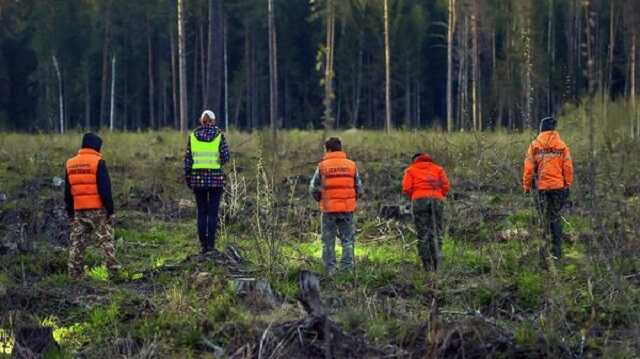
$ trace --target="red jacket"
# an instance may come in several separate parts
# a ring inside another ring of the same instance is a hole
[[[555,131],[546,131],[541,133],[532,143],[529,147],[524,163],[523,184],[523,188],[525,192],[529,191],[532,187],[534,175],[538,176],[536,183],[539,191],[555,190],[572,187],[573,181],[573,166],[569,149],[560,137],[559,133]]]
[[[430,156],[423,154],[416,158],[412,164],[405,170],[404,176],[402,184],[404,193],[412,200],[428,198],[443,200],[447,196],[450,187],[447,175],[443,168],[433,162]]]

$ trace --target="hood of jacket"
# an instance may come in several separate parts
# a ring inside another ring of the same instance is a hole
[[[416,165],[431,163],[433,163],[433,161],[432,157],[427,154],[421,154],[414,159],[413,164]]]
[[[535,141],[537,147],[544,148],[559,149],[563,149],[567,147],[563,140],[561,138],[559,132],[555,131],[545,131],[540,133]]]
[[[222,130],[216,126],[212,126],[207,125],[199,127],[193,131],[196,137],[199,141],[208,142],[213,141],[221,132],[222,134]]]

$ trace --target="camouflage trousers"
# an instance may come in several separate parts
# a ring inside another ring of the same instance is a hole
[[[417,236],[418,251],[422,261],[425,271],[437,270],[441,260],[441,251],[444,232],[443,214],[444,210],[442,201],[431,199],[420,199],[413,202],[413,213]]]
[[[101,247],[105,256],[105,263],[107,268],[112,275],[116,273],[119,267],[115,257],[115,247],[113,227],[112,223],[105,210],[84,210],[75,212],[75,218],[71,224],[70,243],[71,241],[68,266],[70,276],[78,278],[83,274],[84,260],[84,254],[86,249],[89,245],[93,245]]]
[[[353,213],[322,213],[322,235],[323,249],[322,256],[325,268],[329,272],[334,271],[336,265],[335,242],[336,236],[340,238],[342,246],[342,256],[340,264],[341,269],[349,269],[353,267],[354,249],[354,240]]]

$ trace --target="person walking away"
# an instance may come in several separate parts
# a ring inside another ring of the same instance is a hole
[[[529,193],[534,185],[538,192],[538,209],[543,218],[545,238],[552,237],[552,254],[555,259],[560,259],[562,255],[562,235],[561,212],[569,196],[569,192],[573,182],[573,166],[569,147],[564,143],[556,129],[557,121],[552,117],[548,117],[541,120],[539,136],[529,146],[524,163],[523,184],[524,193]]]
[[[101,154],[102,139],[94,133],[88,133],[83,136],[81,148],[76,156],[67,161],[65,167],[65,198],[66,210],[70,219],[70,249],[68,265],[69,276],[76,279],[80,277],[84,270],[84,253],[87,247],[92,244],[101,247],[104,252],[106,265],[111,277],[115,279],[119,268],[115,254],[114,231],[114,207],[112,198],[110,178],[107,169],[106,163]]]
[[[418,252],[426,271],[436,271],[440,265],[442,244],[444,232],[444,201],[448,194],[450,187],[449,181],[445,170],[434,162],[430,156],[424,153],[418,153],[412,157],[412,162],[405,171],[402,183],[403,191],[412,202],[413,215],[417,236]]]
[[[188,142],[184,160],[184,171],[186,184],[194,193],[197,205],[197,227],[201,250],[203,256],[215,250],[215,243],[218,224],[218,213],[224,187],[225,177],[222,166],[229,161],[230,153],[223,131],[215,125],[216,117],[212,111],[206,110],[200,117],[200,126],[191,133]]]
[[[347,270],[353,268],[354,256],[354,230],[353,215],[357,206],[357,200],[362,192],[362,183],[355,163],[347,158],[347,154],[342,149],[342,144],[340,138],[332,137],[325,142],[325,154],[316,169],[309,188],[310,193],[319,204],[322,213],[321,222],[323,248],[322,257],[327,274],[334,275],[336,268],[335,240],[336,236],[340,237],[342,248],[342,257],[340,263],[340,270]]]

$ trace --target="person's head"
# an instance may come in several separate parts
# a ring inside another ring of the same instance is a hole
[[[203,126],[210,126],[215,124],[216,118],[216,117],[213,111],[209,110],[205,110],[202,114],[200,118],[200,124]]]
[[[325,148],[326,152],[333,152],[342,151],[342,144],[340,139],[336,137],[332,137],[328,139],[327,139],[325,143]]]
[[[546,117],[541,120],[540,125],[540,132],[550,131],[554,131],[556,129],[557,123],[557,122],[554,117]]]
[[[87,133],[83,136],[82,143],[82,148],[88,148],[100,152],[102,144],[102,139],[97,135],[93,133]]]
[[[423,155],[423,153],[416,153],[412,158],[412,162],[416,162],[414,161],[419,157]]]
[[[419,159],[425,160],[430,162],[432,160],[431,156],[426,153],[422,152],[424,153],[416,153],[412,158],[412,163],[417,161]]]

